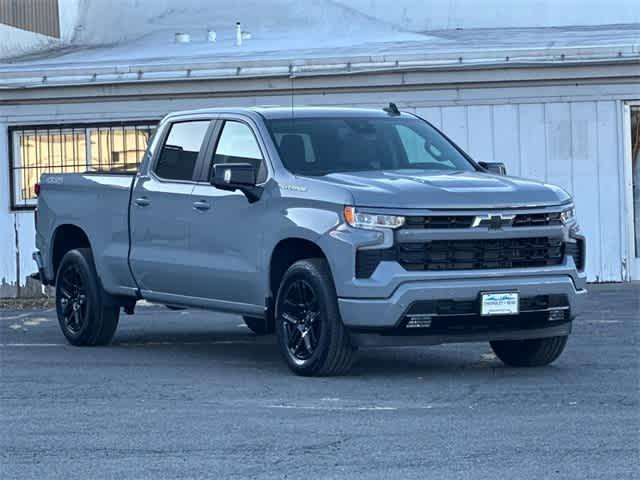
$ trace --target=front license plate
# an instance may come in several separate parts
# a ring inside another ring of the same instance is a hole
[[[518,314],[519,310],[519,294],[516,292],[498,292],[494,293],[481,293],[481,315],[509,315]]]

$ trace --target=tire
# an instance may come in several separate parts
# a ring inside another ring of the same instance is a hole
[[[496,341],[490,342],[491,348],[499,359],[507,365],[518,367],[533,367],[549,365],[559,357],[563,351],[567,342],[568,336],[558,336],[549,338],[522,340]]]
[[[275,313],[275,326],[280,350],[290,369],[296,374],[306,376],[331,376],[345,374],[352,365],[356,350],[351,344],[348,332],[343,323],[339,313],[334,283],[326,259],[305,259],[294,263],[285,273],[278,290]]]
[[[61,262],[56,277],[56,311],[61,329],[69,343],[75,346],[96,346],[109,344],[115,333],[119,318],[119,306],[109,302],[110,296],[103,290],[95,269],[91,250],[87,248],[81,248],[67,252]]]
[[[243,320],[246,325],[254,334],[259,335],[265,335],[274,333],[273,321],[270,322],[264,318],[258,317],[243,316]]]

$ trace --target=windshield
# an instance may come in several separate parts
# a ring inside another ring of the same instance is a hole
[[[285,168],[296,175],[319,176],[337,172],[416,169],[422,170],[475,171],[475,167],[441,134],[427,123],[417,118],[392,117],[366,118],[343,117],[339,118],[313,118],[273,119],[266,122]]]

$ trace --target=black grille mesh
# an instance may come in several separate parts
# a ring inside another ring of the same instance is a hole
[[[435,229],[470,228],[475,218],[474,216],[410,216],[405,218],[405,228],[409,228],[414,229],[418,228]]]
[[[514,218],[512,226],[516,227],[531,227],[555,225],[560,225],[562,224],[560,212],[556,212],[552,213],[521,214],[519,214]]]
[[[405,270],[414,271],[461,270],[470,269],[493,269],[539,267],[562,264],[564,254],[564,244],[561,239],[545,237],[535,237],[531,238],[458,240],[439,240],[417,243],[398,243],[389,249],[359,250],[356,257],[356,278],[369,278],[381,261],[397,261]]]

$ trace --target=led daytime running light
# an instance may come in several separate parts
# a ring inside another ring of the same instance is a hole
[[[376,228],[389,228],[393,229],[401,227],[405,222],[405,217],[401,216],[360,212],[355,209],[357,208],[348,206],[344,208],[344,217],[346,222],[351,226],[355,228],[375,229]]]

